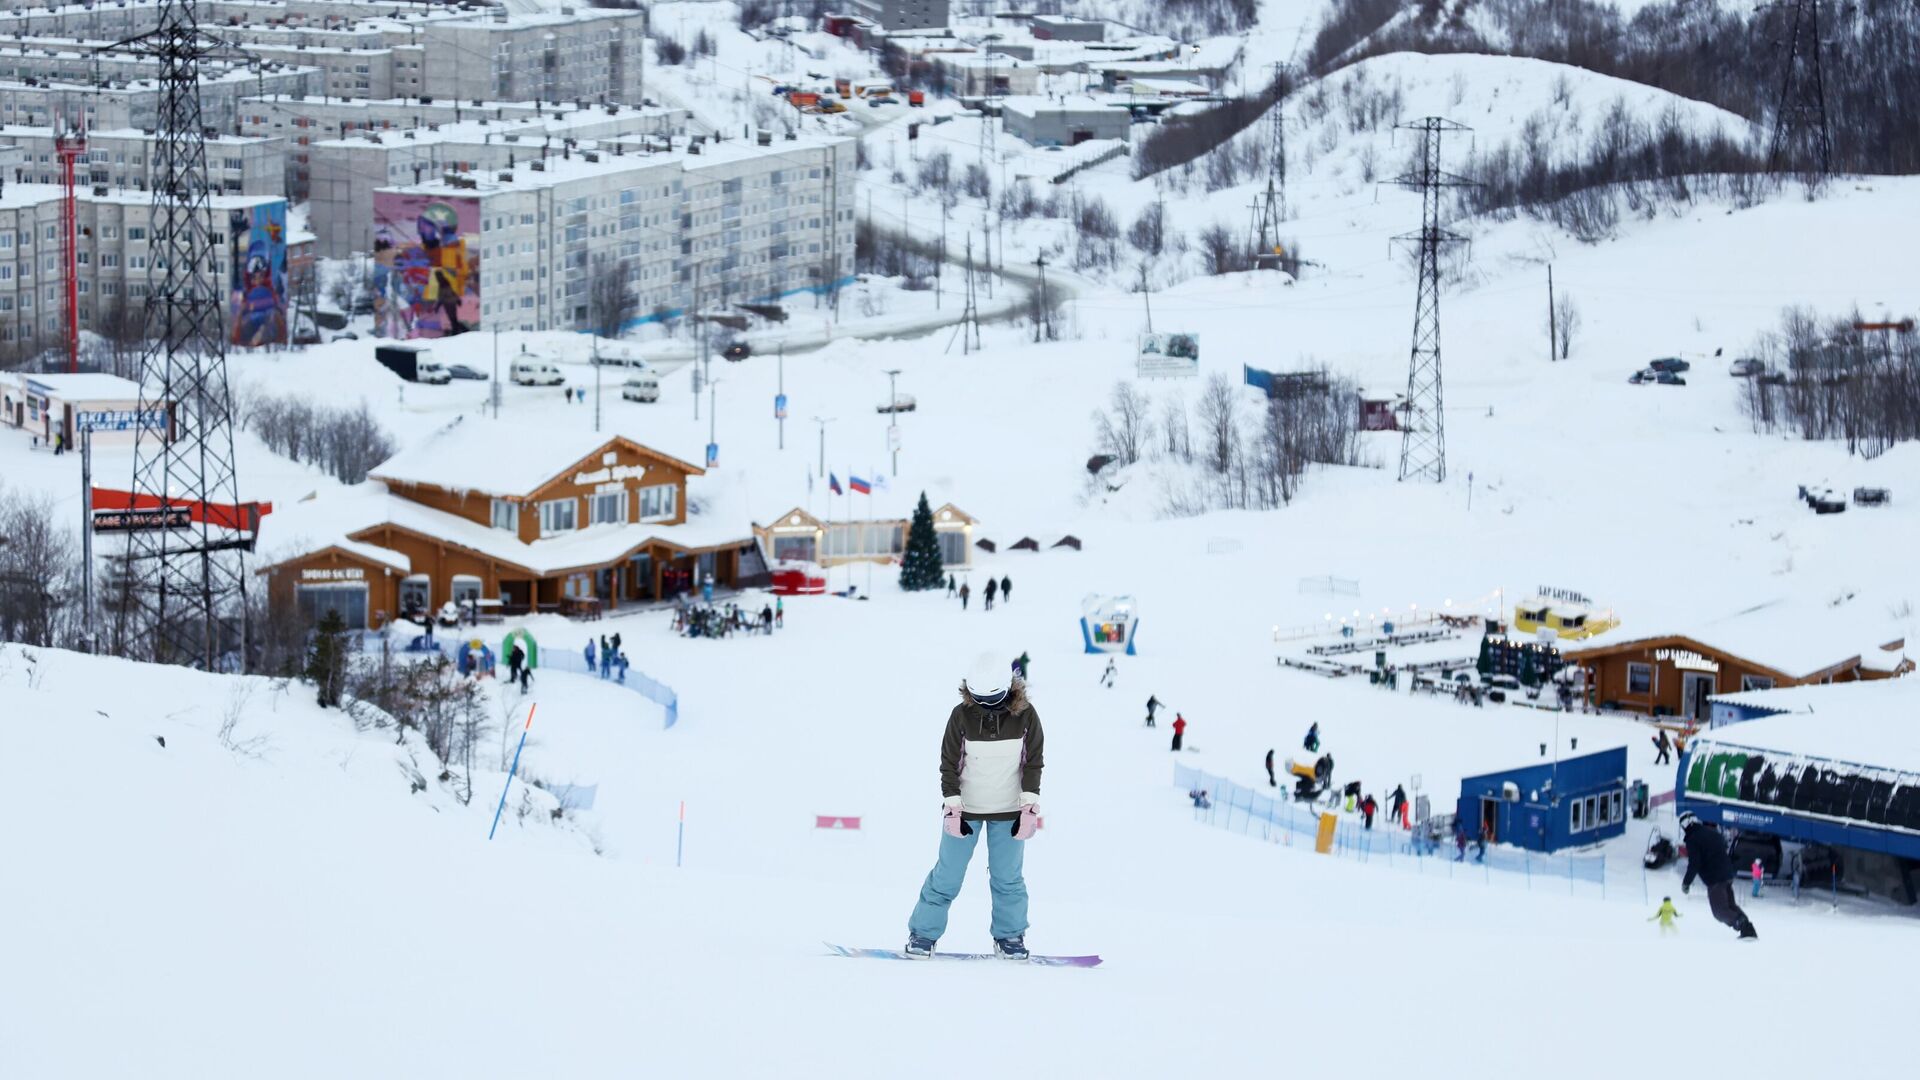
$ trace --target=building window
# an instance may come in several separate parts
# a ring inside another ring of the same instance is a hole
[[[540,506],[541,535],[548,536],[574,530],[578,527],[577,520],[577,500],[569,498],[542,502]]]
[[[427,575],[417,574],[403,579],[399,588],[399,604],[401,616],[405,618],[411,618],[416,616],[427,617],[431,615],[431,583]]]
[[[329,584],[325,585],[297,585],[295,589],[296,605],[303,619],[316,625],[327,612],[337,613],[345,626],[354,629],[362,629],[368,625],[367,610],[368,590],[366,584]]]
[[[810,562],[815,561],[815,539],[812,534],[792,536],[775,536],[774,541],[774,556],[777,561],[793,561]]]
[[[639,489],[640,503],[640,521],[646,522],[670,519],[677,515],[677,485],[655,485]]]
[[[1601,823],[1596,815],[1596,797],[1588,796],[1584,801],[1588,827],[1589,829],[1597,827]]]
[[[1582,814],[1583,802],[1577,799],[1570,802],[1570,832],[1577,833],[1583,831],[1585,827]]]
[[[507,500],[496,499],[492,500],[492,527],[518,534],[519,504]]]
[[[627,498],[625,490],[616,492],[596,494],[590,498],[590,524],[619,524],[627,521]]]
[[[1609,818],[1610,823],[1624,822],[1623,809],[1623,792],[1616,790],[1608,795],[1608,803],[1610,811]]]
[[[1635,694],[1649,694],[1652,689],[1652,665],[1644,663],[1628,663],[1627,686],[1628,693]]]
[[[1741,691],[1748,691],[1773,689],[1775,681],[1770,677],[1751,675],[1743,675],[1741,679]]]

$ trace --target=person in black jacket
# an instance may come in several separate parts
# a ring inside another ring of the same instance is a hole
[[[1753,925],[1734,900],[1732,883],[1734,871],[1725,840],[1716,827],[1703,821],[1690,811],[1679,814],[1679,825],[1684,837],[1689,866],[1683,879],[1683,893],[1688,891],[1696,876],[1706,883],[1711,912],[1716,920],[1738,931],[1742,939],[1758,938]]]

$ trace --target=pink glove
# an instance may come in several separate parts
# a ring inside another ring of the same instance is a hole
[[[961,800],[956,797],[946,800],[943,812],[943,827],[946,834],[956,837],[963,837],[972,834],[972,828],[965,823],[961,806]]]
[[[1037,804],[1033,803],[1026,803],[1021,808],[1013,832],[1013,837],[1018,840],[1027,840],[1033,837],[1039,828],[1039,814]]]

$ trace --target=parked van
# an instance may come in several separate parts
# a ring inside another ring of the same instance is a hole
[[[443,385],[451,382],[452,378],[451,372],[444,365],[437,361],[429,359],[420,359],[416,366],[416,381],[424,384]]]
[[[523,356],[512,362],[510,369],[510,378],[513,383],[524,386],[546,386],[565,384],[565,377],[555,365],[532,357]]]
[[[655,377],[649,374],[633,376],[627,379],[622,386],[621,395],[624,400],[648,403],[659,401],[659,383]]]

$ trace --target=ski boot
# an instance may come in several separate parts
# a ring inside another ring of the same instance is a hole
[[[928,959],[932,957],[935,944],[935,940],[921,937],[910,932],[906,945],[903,951],[908,958],[917,959]]]
[[[995,953],[999,958],[1010,960],[1025,961],[1029,958],[1029,952],[1023,941],[1023,935],[1018,935],[1011,937],[994,939]]]

